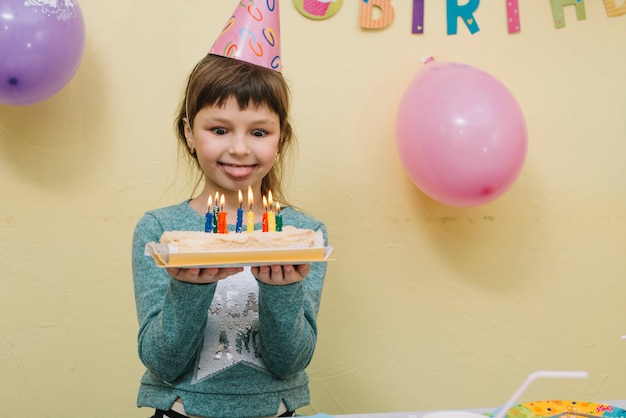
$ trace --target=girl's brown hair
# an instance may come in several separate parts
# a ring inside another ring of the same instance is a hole
[[[192,127],[196,112],[207,106],[223,106],[231,97],[236,99],[240,109],[265,105],[278,115],[280,124],[280,136],[278,146],[278,154],[270,172],[262,179],[261,192],[265,196],[270,190],[277,201],[285,202],[282,184],[286,163],[291,151],[295,146],[296,141],[289,115],[290,93],[288,86],[281,73],[235,59],[208,54],[194,68],[188,78],[185,96],[179,106],[175,123],[175,128],[179,143],[186,155],[201,172],[197,157],[187,146],[185,134],[185,119]],[[201,174],[197,184],[203,179]]]

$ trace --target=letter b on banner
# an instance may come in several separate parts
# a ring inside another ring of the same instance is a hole
[[[360,27],[363,29],[382,29],[388,27],[393,21],[395,14],[394,8],[391,4],[391,0],[361,0],[360,19]]]

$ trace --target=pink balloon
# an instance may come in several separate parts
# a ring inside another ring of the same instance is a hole
[[[485,71],[464,64],[429,61],[410,83],[401,100],[397,116],[396,142],[401,160],[410,177],[417,187],[434,199],[453,206],[467,207],[485,204],[503,195],[512,185],[521,171],[527,152],[527,131],[524,116],[516,100],[505,86]]]

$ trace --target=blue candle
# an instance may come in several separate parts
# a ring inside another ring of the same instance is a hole
[[[243,199],[241,190],[238,191],[239,207],[237,211],[236,229],[236,233],[241,233],[242,231],[243,217],[243,210],[242,206],[243,202]]]
[[[213,223],[212,202],[212,196],[209,196],[207,210],[205,217],[205,232],[210,233],[214,232],[213,231]]]

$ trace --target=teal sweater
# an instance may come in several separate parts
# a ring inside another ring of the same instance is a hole
[[[180,397],[188,414],[214,418],[256,417],[274,415],[282,400],[290,411],[309,404],[308,378],[305,371],[313,356],[317,335],[316,321],[326,269],[326,262],[312,263],[310,274],[301,282],[283,286],[272,286],[254,280],[249,271],[237,274],[217,283],[202,285],[189,284],[172,278],[149,257],[144,254],[145,243],[158,240],[164,230],[204,230],[204,217],[193,210],[186,201],[180,204],[147,212],[139,221],[134,231],[132,261],[136,305],[139,323],[138,344],[139,357],[147,369],[142,379],[138,397],[138,406],[169,410],[173,402]],[[327,237],[325,225],[298,210],[288,207],[281,211],[284,225],[323,231],[326,243]]]

